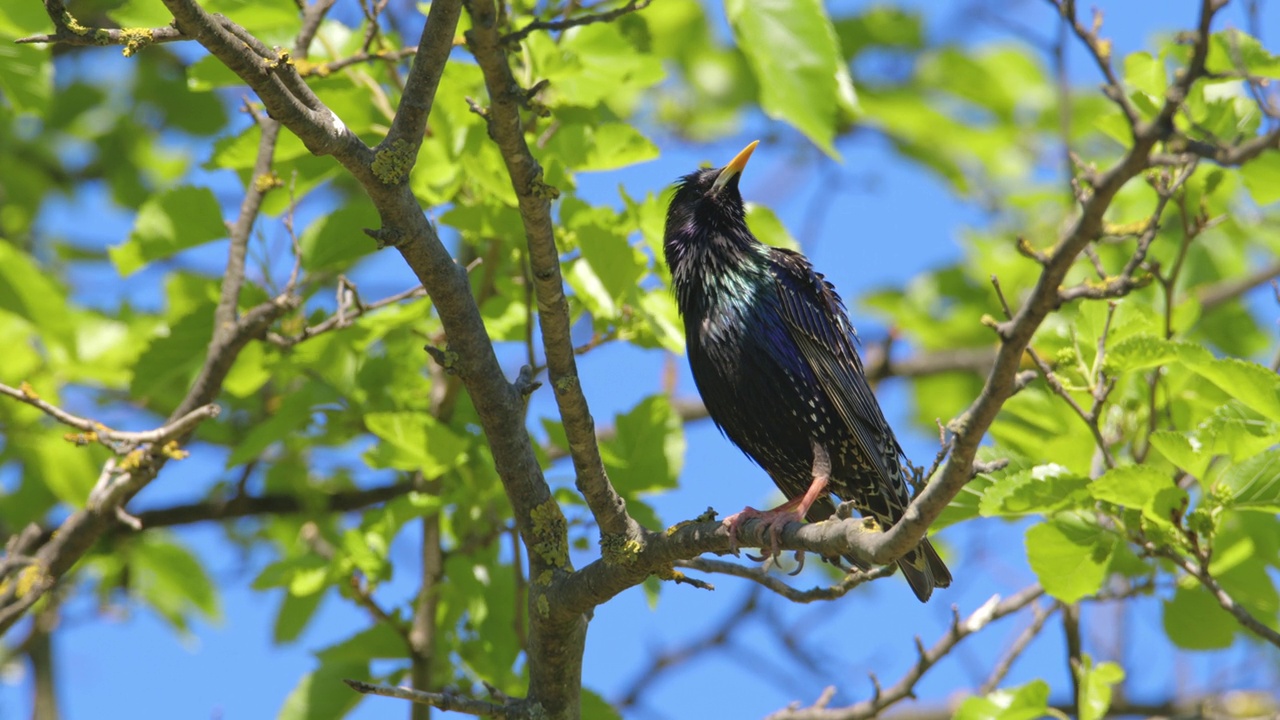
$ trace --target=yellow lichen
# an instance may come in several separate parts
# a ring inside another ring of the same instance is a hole
[[[186,458],[190,455],[189,451],[183,450],[176,439],[167,443],[161,448],[161,452],[166,456],[174,460],[181,460]]]
[[[328,63],[322,62],[314,62],[300,58],[295,58],[293,63],[299,74],[305,77],[313,76],[324,77],[328,77],[332,71]]]
[[[83,25],[73,16],[68,11],[64,10],[60,19],[62,26],[74,34],[82,36],[89,34],[91,29]]]
[[[124,42],[123,55],[126,57],[132,57],[137,51],[150,44],[154,41],[154,35],[152,30],[147,28],[122,28],[120,31],[120,38]]]
[[[549,616],[549,602],[544,594],[538,594],[536,601],[536,607],[539,614],[543,617]]]
[[[714,508],[708,507],[705,511],[692,520],[684,520],[666,529],[666,533],[669,537],[674,534],[682,528],[693,524],[705,522],[710,522],[716,519],[717,513]]]
[[[621,535],[605,535],[600,538],[601,554],[602,558],[606,564],[611,565],[631,566],[635,563],[640,552],[643,548],[642,544],[636,540],[627,538]]]
[[[401,139],[396,141],[388,148],[379,149],[371,166],[374,175],[383,183],[387,185],[395,185],[404,181],[412,167],[415,159],[411,153],[411,144]]]
[[[542,586],[550,586],[553,577],[553,573],[550,569],[540,572],[535,580],[535,584]]]
[[[19,388],[25,398],[33,400],[41,399],[30,383],[26,381],[20,383]]]
[[[685,579],[685,575],[681,572],[674,569],[674,567],[664,567],[652,573],[661,580],[674,581],[679,581]]]
[[[254,180],[254,187],[257,192],[261,193],[265,193],[273,189],[283,186],[283,182],[279,176],[274,170],[269,172],[256,176]]]
[[[33,588],[44,581],[45,575],[41,567],[36,564],[32,564],[23,568],[19,573],[17,578],[16,593],[16,597],[21,598],[30,593]]]
[[[130,472],[138,468],[142,465],[145,455],[144,450],[138,449],[127,454],[120,462],[116,468],[121,472]]]
[[[88,432],[84,433],[69,433],[64,435],[64,440],[72,443],[78,446],[85,446],[98,441],[98,434],[95,432]]]
[[[533,552],[546,563],[554,567],[564,567],[567,563],[567,523],[559,507],[552,498],[534,507],[531,512],[532,527],[533,535],[537,540],[532,547]]]

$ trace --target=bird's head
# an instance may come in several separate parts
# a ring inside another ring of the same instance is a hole
[[[700,169],[680,179],[669,206],[665,234],[665,249],[668,262],[674,271],[690,250],[707,249],[718,246],[733,248],[756,242],[747,229],[744,204],[738,186],[739,178],[758,142],[754,140],[723,167]]]

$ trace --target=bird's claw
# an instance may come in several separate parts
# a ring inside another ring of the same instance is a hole
[[[805,562],[805,552],[802,550],[796,550],[794,556],[794,557],[798,564],[797,568],[787,575],[794,577],[799,575],[803,571]]]
[[[789,522],[802,522],[802,517],[795,510],[783,507],[767,511],[760,511],[748,506],[740,512],[727,517],[722,522],[729,530],[730,550],[736,556],[740,556],[737,535],[740,525],[747,520],[756,519],[765,523],[768,530],[770,542],[769,546],[759,559],[749,556],[754,560],[762,562],[768,559],[780,557],[780,535]]]

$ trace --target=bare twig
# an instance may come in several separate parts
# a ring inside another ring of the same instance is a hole
[[[360,302],[356,293],[348,291],[339,293],[339,306],[333,315],[317,324],[305,327],[297,335],[287,336],[272,332],[267,333],[266,340],[279,347],[287,348],[324,333],[349,327],[360,317],[373,311],[409,300],[425,297],[427,293],[420,285],[368,304]]]
[[[45,401],[27,385],[16,388],[0,383],[0,394],[10,397],[35,407],[61,423],[81,431],[83,435],[68,436],[68,440],[74,442],[99,442],[119,452],[126,452],[140,445],[162,445],[186,434],[205,420],[217,417],[220,411],[216,405],[202,405],[156,429],[145,431],[120,431],[111,429],[99,422],[77,416]]]
[[[793,602],[804,603],[837,599],[845,595],[852,589],[868,582],[892,575],[895,571],[894,566],[885,566],[866,571],[854,571],[847,574],[835,585],[814,587],[808,590],[799,590],[791,586],[765,568],[747,566],[727,561],[702,557],[692,559],[676,561],[677,566],[709,573],[724,574],[749,580]]]
[[[86,27],[67,11],[62,0],[44,0],[44,6],[56,29],[54,33],[33,35],[15,40],[18,44],[39,43],[54,43],[71,46],[95,46],[118,45],[124,47],[124,56],[129,57],[145,46],[155,43],[166,43],[189,38],[172,25],[152,28],[96,28]]]
[[[932,647],[925,649],[917,637],[917,661],[898,682],[887,688],[880,688],[877,682],[877,691],[872,698],[847,707],[837,708],[825,707],[826,703],[820,703],[804,708],[795,706],[771,714],[768,720],[863,720],[877,716],[885,709],[906,698],[913,696],[914,687],[929,669],[949,653],[965,638],[979,631],[994,621],[1023,609],[1042,595],[1044,591],[1037,585],[1032,585],[1003,600],[995,595],[966,618],[961,619],[956,615],[949,629]]]
[[[1218,602],[1221,607],[1235,617],[1242,626],[1260,638],[1273,645],[1280,648],[1280,633],[1260,621],[1226,592],[1214,577],[1208,572],[1208,563],[1202,557],[1197,561],[1192,561],[1169,547],[1159,547],[1148,543],[1145,548],[1149,553],[1166,558],[1185,572],[1198,580]]]
[[[499,704],[447,692],[426,692],[404,687],[377,685],[357,680],[345,679],[345,683],[358,693],[403,699],[444,710],[479,716],[515,720],[535,717],[531,709],[519,703]]]
[[[987,679],[977,691],[978,695],[986,695],[994,691],[1004,679],[1015,662],[1037,637],[1042,630],[1048,619],[1061,608],[1061,603],[1054,603],[1047,611],[1042,609],[1037,605],[1032,606],[1033,616],[1031,621],[1018,636],[1007,651],[997,662]]]
[[[626,4],[609,11],[574,16],[559,20],[543,21],[532,21],[519,30],[503,35],[501,39],[504,44],[519,42],[535,31],[562,31],[570,28],[602,22],[609,22],[630,13],[643,9],[649,5],[652,0],[629,0]]]

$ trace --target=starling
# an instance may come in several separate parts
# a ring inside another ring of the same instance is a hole
[[[762,244],[748,230],[738,179],[758,142],[752,142],[722,169],[702,169],[680,178],[668,210],[664,249],[685,330],[691,371],[710,417],[727,437],[768,473],[788,500],[773,510],[759,511],[749,507],[725,520],[735,544],[738,524],[751,517],[766,521],[773,537],[790,521],[822,521],[834,513],[833,493],[887,528],[901,517],[911,498],[904,477],[905,456],[870,388],[855,346],[856,336],[839,295],[803,254]],[[926,602],[934,587],[948,587],[952,577],[928,539],[897,561],[916,596]]]

